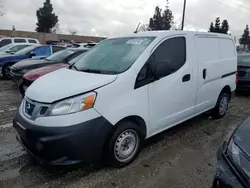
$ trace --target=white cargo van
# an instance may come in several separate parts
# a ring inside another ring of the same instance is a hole
[[[107,159],[117,166],[125,166],[132,162],[137,155],[144,140],[152,136],[211,109],[214,117],[221,117],[225,115],[231,95],[236,87],[236,77],[237,61],[235,44],[231,36],[213,33],[187,32],[176,31],[170,32],[164,31],[146,32],[111,38],[101,42],[72,66],[48,74],[38,79],[29,87],[21,104],[19,111],[14,119],[14,126],[18,133],[18,140],[29,153],[41,161],[53,164],[70,164],[82,161],[94,161],[103,158]]]

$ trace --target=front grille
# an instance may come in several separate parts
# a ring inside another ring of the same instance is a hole
[[[33,112],[34,111],[35,105],[27,101],[25,101],[25,112],[29,115],[31,116]]]
[[[246,73],[245,71],[238,71],[238,76],[241,77],[245,77]]]
[[[48,109],[48,107],[42,107],[40,113],[40,115],[44,115]]]

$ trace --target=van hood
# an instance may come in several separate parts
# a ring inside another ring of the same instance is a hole
[[[112,75],[98,74],[82,72],[73,70],[67,68],[63,68],[45,75],[36,80],[27,90],[25,94],[29,99],[39,102],[50,103],[72,96],[87,92],[103,86],[108,84],[114,81],[117,77],[117,75]]]

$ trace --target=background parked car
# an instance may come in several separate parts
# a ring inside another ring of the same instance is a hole
[[[35,60],[26,59],[18,62],[12,66],[10,68],[10,74],[11,78],[13,81],[18,83],[22,78],[24,74],[33,69],[34,69],[58,63],[66,63],[70,61],[72,59],[87,51],[88,49],[68,48],[69,49],[62,50],[53,54],[52,55],[48,57],[43,59]]]
[[[80,49],[81,48],[90,48],[94,47],[97,43],[93,42],[89,42],[85,43],[78,43]]]
[[[2,76],[5,77],[9,77],[9,67],[16,63],[16,62],[20,61],[24,59],[30,58],[35,59],[39,59],[47,57],[54,53],[63,49],[65,49],[64,47],[45,45],[37,45],[37,44],[25,48],[19,51],[14,54],[10,54],[4,55],[0,57],[0,67],[2,67],[0,71],[2,72]]]
[[[83,56],[85,55],[85,54],[88,50],[86,51],[80,55],[76,56],[71,60],[66,63],[56,63],[52,65],[43,67],[42,68],[38,68],[30,71],[24,75],[22,80],[20,81],[19,85],[19,89],[22,96],[24,96],[25,92],[27,89],[35,80],[44,75],[62,68],[64,68],[70,65],[72,65],[76,62]]]
[[[218,163],[217,168],[216,174],[212,188],[222,188],[226,187],[235,188],[241,188],[250,187],[250,144],[249,146],[250,140],[249,136],[250,134],[250,117],[240,125],[232,135],[229,141],[225,141],[223,145],[219,150],[217,154]]]
[[[36,44],[40,44],[40,43],[37,39],[33,38],[19,37],[3,37],[1,38],[0,39],[0,47],[2,47],[9,44],[14,43],[29,43]]]
[[[250,55],[248,54],[240,54],[242,55],[238,55],[238,79],[237,90],[241,90],[248,91],[246,90],[250,91]]]
[[[22,50],[22,49],[31,45],[33,44],[27,43],[12,43],[10,44],[9,44],[0,48],[0,55],[5,54],[3,55],[8,54],[13,54],[17,52],[18,51]]]

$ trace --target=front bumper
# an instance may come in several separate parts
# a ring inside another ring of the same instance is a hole
[[[87,163],[97,161],[101,159],[103,153],[103,149],[106,142],[112,130],[112,125],[106,119],[101,116],[91,120],[70,126],[64,127],[44,127],[35,125],[29,122],[22,117],[18,111],[13,121],[13,125],[17,132],[17,139],[28,153],[30,154],[38,160],[38,162],[45,163],[53,165],[64,165],[73,164],[81,162],[85,162]]]
[[[250,91],[250,80],[239,80],[237,84],[236,90],[241,91]]]
[[[238,177],[240,177],[237,173],[236,171],[230,163],[225,157],[223,153],[223,149],[222,148],[218,150],[217,155],[217,161],[218,159],[217,166],[216,174],[215,176],[212,188],[246,188],[246,186],[243,181]]]
[[[23,79],[21,79],[18,85],[19,89],[20,92],[23,97],[24,97],[25,93],[27,89],[33,82],[33,81],[25,79],[24,77]]]
[[[18,74],[11,71],[10,70],[9,74],[11,78],[11,80],[15,83],[19,84],[20,80],[23,78],[23,74]]]

